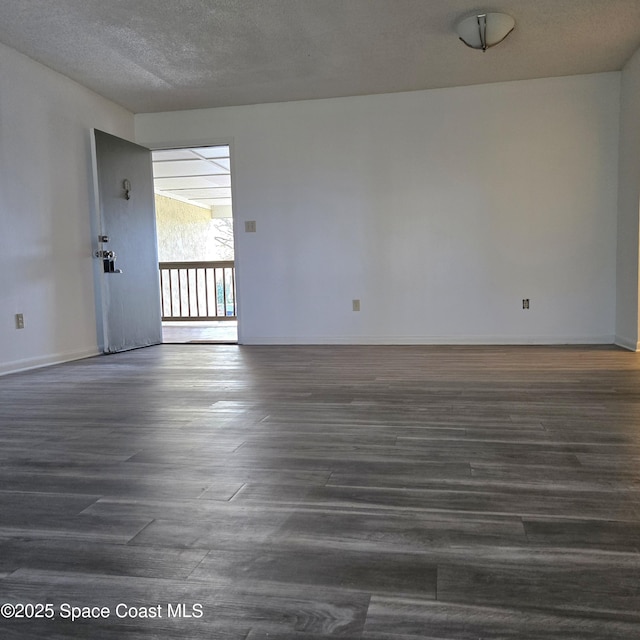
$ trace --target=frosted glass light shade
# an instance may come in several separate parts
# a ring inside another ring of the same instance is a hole
[[[504,40],[515,27],[515,21],[511,16],[501,13],[488,13],[471,16],[460,21],[456,26],[456,30],[461,40],[468,46],[475,49],[485,50],[498,44]]]

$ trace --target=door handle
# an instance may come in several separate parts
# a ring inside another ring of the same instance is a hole
[[[115,267],[116,253],[111,250],[98,250],[95,254],[95,258],[101,258],[103,261],[103,267],[104,273],[122,273],[122,269],[116,269]]]

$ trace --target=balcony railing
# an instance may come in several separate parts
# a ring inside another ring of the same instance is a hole
[[[234,261],[216,261],[214,262],[159,262],[162,305],[162,321],[204,321],[237,320],[235,273]]]

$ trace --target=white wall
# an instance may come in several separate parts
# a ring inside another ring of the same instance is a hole
[[[136,116],[136,140],[155,147],[233,139],[234,214],[239,224],[236,233],[241,341],[248,343],[408,343],[451,342],[496,343],[613,342],[615,328],[616,276],[616,217],[620,73],[593,75],[386,95]],[[244,220],[256,220],[258,233],[244,233]],[[362,312],[351,311],[353,298],[361,299]],[[524,297],[532,299],[530,312],[521,309]]]
[[[0,373],[76,358],[97,352],[90,228],[91,171],[89,130],[93,126],[127,138],[133,137],[133,114],[7,47],[0,45]],[[15,330],[15,313],[24,313],[25,330]]]
[[[639,262],[638,248],[639,244],[640,170],[640,49],[626,65],[622,73],[619,173],[618,230],[617,261],[617,287],[616,342],[630,349],[637,350],[639,346],[639,316],[638,312]]]

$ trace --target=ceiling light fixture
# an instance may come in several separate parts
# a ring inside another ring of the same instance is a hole
[[[513,30],[515,26],[515,19],[505,13],[482,13],[462,19],[456,26],[456,30],[463,43],[472,48],[484,51],[502,42]]]

